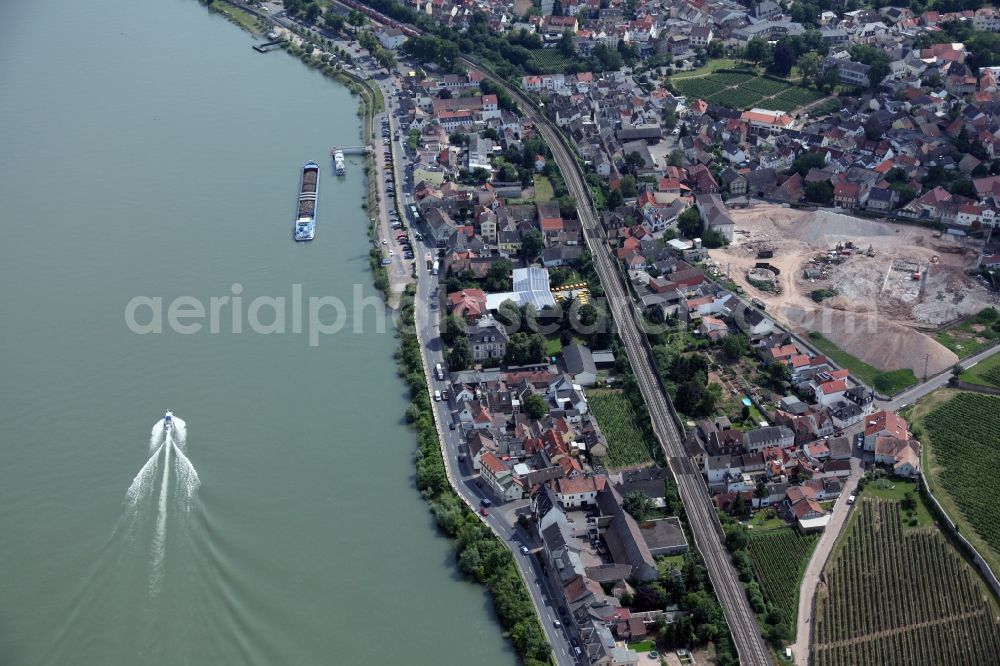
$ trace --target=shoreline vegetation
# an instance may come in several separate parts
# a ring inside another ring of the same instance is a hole
[[[526,666],[539,666],[552,663],[551,648],[538,620],[533,603],[510,551],[461,500],[447,477],[440,439],[434,422],[414,319],[416,285],[408,285],[397,306],[401,318],[397,334],[399,341],[394,355],[399,375],[409,389],[411,402],[405,413],[406,421],[416,434],[418,447],[416,453],[416,485],[434,517],[437,525],[455,544],[458,570],[483,585],[489,591],[500,626]],[[363,118],[361,137],[365,144],[373,144],[374,116],[384,108],[384,100],[378,88],[348,73],[307,36],[299,35],[307,46],[286,43],[282,48],[304,63],[346,86],[353,96],[360,97],[359,116]],[[235,24],[253,34],[263,34],[267,30],[259,19],[229,4],[207,2],[208,9],[221,13]],[[381,263],[381,253],[375,247],[368,254],[375,288],[381,292],[388,308],[390,296],[388,271]],[[366,188],[366,199],[361,206],[369,217],[369,238],[377,238],[378,204],[372,188]],[[372,152],[367,155],[365,173],[367,179],[374,169]],[[253,29],[243,17],[253,18]]]
[[[525,664],[531,666],[551,663],[551,649],[538,621],[533,604],[510,551],[475,514],[458,497],[447,476],[439,436],[434,422],[414,319],[414,303],[415,285],[408,285],[400,303],[399,345],[395,354],[399,374],[410,390],[411,403],[406,412],[406,422],[417,432],[416,486],[428,504],[439,528],[455,542],[458,566],[461,572],[484,585],[490,592],[499,622]]]

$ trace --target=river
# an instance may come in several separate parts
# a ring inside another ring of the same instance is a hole
[[[358,144],[357,100],[341,87],[282,53],[257,54],[248,35],[191,0],[81,2],[43,0],[0,5],[0,283],[3,287],[0,356],[0,662],[6,665],[259,664],[513,664],[517,659],[501,634],[485,592],[457,574],[450,542],[438,535],[413,483],[414,437],[400,420],[408,401],[394,372],[392,322],[379,332],[382,309],[370,284],[362,163],[350,157],[346,179],[331,175],[329,146]],[[316,241],[298,245],[290,239],[299,169],[310,158],[323,166]],[[186,441],[151,438],[150,431],[168,408],[186,422]],[[314,301],[317,321],[341,331],[327,335],[309,322],[309,298],[338,299]],[[283,298],[285,332],[270,325]],[[205,318],[171,319],[172,314],[206,309]]]

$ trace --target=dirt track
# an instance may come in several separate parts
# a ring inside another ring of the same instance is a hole
[[[878,368],[888,370],[909,367],[920,377],[926,368],[932,374],[952,366],[957,360],[955,354],[916,328],[932,328],[997,303],[997,298],[964,272],[977,255],[973,245],[936,237],[925,229],[856,218],[826,211],[809,212],[762,204],[751,208],[730,210],[738,231],[731,247],[711,251],[711,256],[734,281],[766,304],[769,312],[797,332],[818,331],[849,353]],[[780,294],[768,293],[750,285],[745,274],[758,261],[764,261],[779,269]],[[856,246],[844,263],[811,263],[812,258],[824,255],[848,240]],[[818,304],[809,297],[813,289],[834,288],[839,294]],[[774,258],[757,260],[757,248],[766,245],[775,249]],[[807,266],[826,271],[823,276],[808,281],[802,273]],[[914,280],[912,268],[919,268],[920,280]],[[873,256],[866,256],[870,246]]]

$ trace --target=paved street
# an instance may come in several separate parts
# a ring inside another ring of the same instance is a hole
[[[937,389],[947,385],[952,375],[950,370],[931,378],[927,381],[902,392],[890,401],[878,403],[877,409],[889,409],[894,411],[913,404],[924,396]],[[973,355],[958,364],[967,369],[999,352],[1000,352],[1000,345],[983,351]]]

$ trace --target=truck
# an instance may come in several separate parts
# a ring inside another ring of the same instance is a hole
[[[443,367],[441,363],[437,363],[435,367],[435,374],[438,380],[444,380],[444,371]]]
[[[438,275],[439,269],[439,261],[434,259],[433,263],[431,273],[432,271],[432,275]]]

